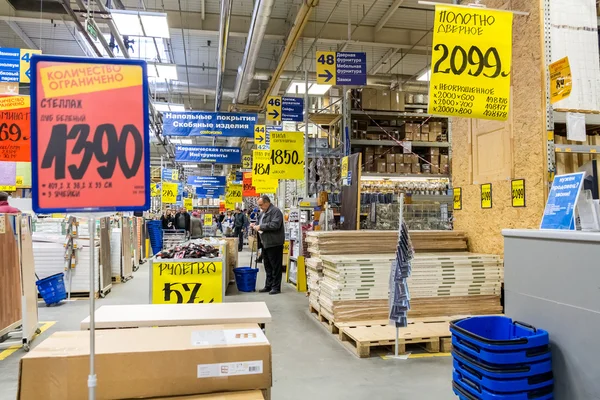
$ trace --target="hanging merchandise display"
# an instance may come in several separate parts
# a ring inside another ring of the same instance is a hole
[[[513,13],[507,11],[489,10],[484,8],[470,9],[452,6],[436,5],[433,31],[432,58],[430,76],[430,99],[428,111],[430,114],[506,121],[508,117],[510,105],[510,96],[512,53],[512,29]]]
[[[305,158],[304,143],[304,133],[300,132],[271,132],[270,136],[271,156],[270,162],[271,168],[269,175],[270,177],[280,179],[301,180],[305,180],[304,169]]]
[[[252,138],[254,134],[254,127],[258,120],[257,114],[214,112],[191,111],[173,112],[169,111],[163,113],[163,136],[206,136],[239,137]]]
[[[150,166],[147,74],[145,61],[108,59],[91,59],[33,55],[32,62],[31,118],[32,122],[33,206],[34,212],[97,211],[144,211],[150,207]],[[73,76],[79,76],[76,85]]]
[[[175,162],[207,163],[224,164],[241,164],[241,149],[237,147],[221,147],[205,146],[183,145],[179,145],[175,147]]]
[[[29,162],[31,158],[30,149],[30,96],[8,96],[6,97],[0,97],[0,161]]]

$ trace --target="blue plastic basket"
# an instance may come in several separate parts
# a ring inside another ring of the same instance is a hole
[[[495,316],[479,316],[453,321],[449,324],[452,335],[452,344],[461,350],[486,362],[496,364],[515,364],[542,361],[550,358],[549,337],[547,331],[516,321],[512,321],[509,317]]]
[[[43,299],[48,306],[59,303],[61,301],[67,298],[66,289],[64,283],[64,273],[59,273],[36,281],[37,288]]]
[[[517,364],[494,364],[486,363],[467,354],[461,351],[457,348],[452,348],[452,354],[453,358],[475,370],[479,373],[490,378],[497,379],[509,379],[526,378],[547,373],[552,372],[552,364],[551,359],[533,363]]]
[[[258,268],[244,267],[233,268],[236,284],[239,291],[244,292],[254,292],[256,289],[256,282],[257,278]]]
[[[453,392],[458,395],[460,399],[475,400],[553,400],[553,384],[549,385],[543,388],[530,391],[526,391],[513,393],[501,393],[488,390],[473,382],[456,371],[453,371]]]

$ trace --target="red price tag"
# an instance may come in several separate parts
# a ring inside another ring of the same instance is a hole
[[[242,192],[243,197],[257,197],[258,195],[255,188],[252,184],[252,172],[244,172],[243,175],[243,194]]]
[[[29,96],[0,96],[0,161],[25,162],[29,162],[31,158],[30,149],[30,100]]]
[[[33,169],[33,202],[35,211],[57,212],[78,210],[99,211],[120,211],[143,210],[148,208],[150,187],[149,176],[147,89],[144,62],[108,62],[104,60],[79,60],[65,57],[41,56],[33,59],[32,67],[35,74],[32,81],[33,93],[32,117],[38,129],[32,143],[35,154]]]

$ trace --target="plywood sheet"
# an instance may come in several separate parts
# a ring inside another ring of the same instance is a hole
[[[133,258],[132,247],[132,239],[131,222],[129,218],[122,218],[122,258],[123,262],[122,267],[122,273],[124,278],[132,277],[133,272],[133,263],[132,256]]]
[[[23,337],[29,340],[33,337],[38,327],[38,322],[37,292],[33,252],[33,248],[31,232],[31,221],[30,217],[22,216],[21,221],[20,237],[21,239],[21,260],[22,294],[25,299],[25,311],[23,314]]]
[[[246,302],[240,303],[182,304],[152,304],[130,305],[105,305],[96,310],[95,317],[95,325],[97,329],[124,328],[163,326],[203,325],[220,324],[249,323],[263,324],[271,322],[271,314],[264,302]],[[81,322],[81,330],[89,329],[89,316]]]
[[[15,224],[17,224],[20,217],[14,215],[4,214],[0,214],[0,301],[0,332],[21,320],[22,309],[21,302],[21,276],[19,254],[19,248],[17,242],[18,237],[15,231]]]

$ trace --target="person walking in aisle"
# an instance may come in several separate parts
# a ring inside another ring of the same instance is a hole
[[[0,192],[0,213],[10,213],[8,214],[16,213],[16,214],[20,213],[20,210],[9,205],[8,200],[9,195],[5,192]]]
[[[258,224],[251,224],[252,228],[260,234],[263,258],[266,275],[265,287],[258,291],[262,293],[267,292],[271,295],[279,294],[281,292],[282,270],[283,252],[285,237],[285,231],[283,214],[280,209],[273,205],[267,195],[264,195],[259,198],[258,203],[262,213]]]
[[[242,212],[238,206],[235,211],[234,220],[234,233],[238,239],[238,251],[242,251],[244,242],[244,229],[248,224],[248,220],[245,213]]]
[[[200,218],[200,214],[197,212],[193,212],[190,221],[190,229],[191,239],[197,239],[203,237],[203,231],[202,222]]]

